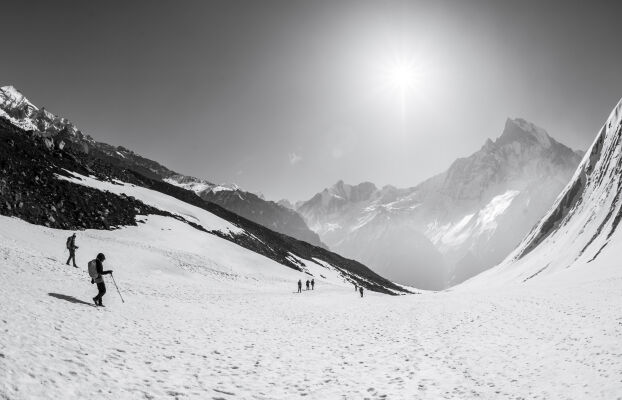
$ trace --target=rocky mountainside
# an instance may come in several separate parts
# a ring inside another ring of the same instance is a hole
[[[618,231],[619,224],[622,219],[622,100],[620,100],[599,132],[570,181],[544,216],[534,227],[515,250],[499,265],[483,274],[465,283],[465,286],[488,286],[498,284],[524,282],[580,266],[586,276],[603,274],[609,270],[619,272],[619,250],[622,243],[622,237]]]
[[[217,204],[237,214],[271,229],[321,247],[326,247],[320,239],[318,234],[309,229],[302,217],[294,210],[272,201],[267,201],[259,195],[241,190],[237,185],[217,185],[205,180],[179,175],[174,175],[164,179],[168,183],[193,191],[203,199]]]
[[[199,197],[193,192],[118,166],[114,158],[101,155],[94,157],[71,146],[50,146],[47,137],[36,132],[25,131],[17,127],[4,117],[0,117],[0,214],[19,218],[31,223],[57,229],[68,229],[75,230],[88,229],[113,230],[124,226],[137,224],[139,215],[156,215],[172,218],[190,226],[201,234],[214,235],[269,258],[289,268],[307,273],[310,262],[339,273],[342,280],[358,284],[370,290],[391,294],[404,293],[404,289],[383,278],[360,263],[346,259],[327,250],[273,231]],[[231,224],[237,228],[236,232],[208,229],[193,216],[156,207],[124,193],[90,187],[79,183],[87,177],[97,183],[121,187],[135,186],[147,189],[165,199],[172,199],[208,212],[212,215]]]
[[[545,212],[570,178],[581,158],[581,153],[576,152],[552,138],[542,129],[522,119],[507,119],[502,135],[494,141],[488,139],[480,150],[468,157],[456,160],[447,171],[431,178],[412,188],[401,189],[390,186],[379,188],[370,183],[347,185],[341,181],[298,206],[297,210],[309,225],[331,249],[366,263],[380,273],[398,282],[424,288],[437,289],[458,283],[500,262],[519,242]]]
[[[206,200],[210,201],[253,221],[276,231],[310,243],[317,246],[325,247],[317,234],[309,229],[302,218],[295,212],[274,202],[267,201],[257,195],[242,190],[235,185],[217,185],[205,180],[183,175],[173,171],[155,161],[143,157],[121,146],[116,147],[105,143],[95,141],[92,137],[81,132],[75,125],[65,118],[59,117],[33,104],[20,92],[12,86],[0,87],[0,116],[5,118],[17,127],[34,133],[43,139],[47,147],[61,149],[68,146],[74,150],[96,157],[105,157],[109,163],[113,163],[122,168],[132,170],[152,179],[161,180],[193,191]]]

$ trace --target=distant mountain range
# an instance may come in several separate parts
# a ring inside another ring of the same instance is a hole
[[[427,289],[439,289],[456,284],[487,269],[501,261],[520,241],[551,205],[572,175],[582,157],[582,153],[574,151],[549,136],[546,131],[522,119],[507,119],[502,135],[494,141],[488,139],[480,150],[468,157],[456,160],[446,171],[423,182],[415,187],[402,189],[391,186],[380,188],[369,182],[351,186],[340,181],[304,202],[296,204],[295,208],[304,218],[310,228],[319,234],[322,241],[335,251],[365,263],[379,273],[397,282]]]
[[[27,131],[33,131],[44,137],[48,146],[62,149],[65,145],[84,153],[101,154],[113,159],[120,167],[133,170],[152,179],[163,180],[169,183],[195,192],[202,198],[217,204],[243,217],[276,231],[317,246],[326,247],[315,232],[309,230],[304,221],[297,213],[272,201],[268,201],[255,194],[241,190],[237,185],[228,184],[217,185],[205,180],[183,175],[173,171],[157,162],[141,156],[126,148],[95,141],[91,136],[85,134],[67,119],[53,114],[43,108],[39,108],[32,103],[20,92],[12,86],[0,87],[0,114],[16,126]]]

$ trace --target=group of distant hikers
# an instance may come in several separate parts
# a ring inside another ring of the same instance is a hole
[[[313,278],[310,280],[306,279],[306,290],[308,291],[310,287],[312,291],[314,288],[315,283]],[[359,291],[361,299],[363,296],[364,290],[362,286],[358,286],[355,282],[354,284],[355,292]],[[298,288],[298,292],[296,293],[301,293],[302,291],[302,280],[299,279],[297,284]]]
[[[111,270],[103,270],[103,263],[105,259],[105,255],[103,253],[99,253],[96,257],[88,263],[88,272],[91,279],[91,284],[97,284],[98,294],[92,298],[95,305],[103,307],[102,299],[106,292],[106,288],[103,275],[112,275],[113,271]],[[70,261],[73,261],[73,266],[77,268],[75,257],[75,252],[79,247],[75,245],[76,233],[67,238],[66,245],[69,255],[66,265],[69,265]]]
[[[306,283],[306,290],[309,290],[310,286],[312,291],[313,290],[314,290],[315,283],[313,278],[309,281],[307,278]],[[301,293],[302,291],[302,282],[299,278],[298,285],[298,293]]]

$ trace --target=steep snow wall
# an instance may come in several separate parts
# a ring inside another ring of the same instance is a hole
[[[516,249],[498,266],[468,281],[464,286],[483,285],[507,282],[525,282],[533,278],[558,272],[569,268],[594,263],[605,249],[609,248],[610,252],[617,252],[616,246],[612,242],[619,243],[622,239],[616,232],[622,216],[622,140],[622,100],[620,100],[601,129],[592,145],[585,155],[572,179],[561,193],[550,210],[535,226]]]

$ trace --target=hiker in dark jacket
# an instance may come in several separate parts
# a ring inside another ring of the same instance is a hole
[[[73,267],[78,268],[77,264],[76,266],[75,255],[75,250],[79,247],[75,245],[75,241],[76,235],[74,232],[73,235],[68,238],[67,241],[67,248],[69,251],[69,257],[66,263],[67,266],[72,259],[73,263]]]
[[[311,289],[314,290],[314,279],[312,279],[311,282]]]
[[[309,280],[306,280],[306,290],[309,290],[310,283]]]
[[[359,287],[359,290],[361,298],[363,297],[363,289],[364,291],[363,287]]]
[[[299,278],[298,285],[298,293],[301,293],[302,289],[302,283],[300,279]]]
[[[98,291],[98,295],[93,298],[93,300],[96,306],[103,306],[102,302],[102,298],[106,292],[106,287],[102,275],[112,274],[112,270],[103,271],[103,262],[105,258],[104,254],[99,253],[94,261],[95,261],[96,265],[96,277],[92,278],[92,282],[97,284]]]

